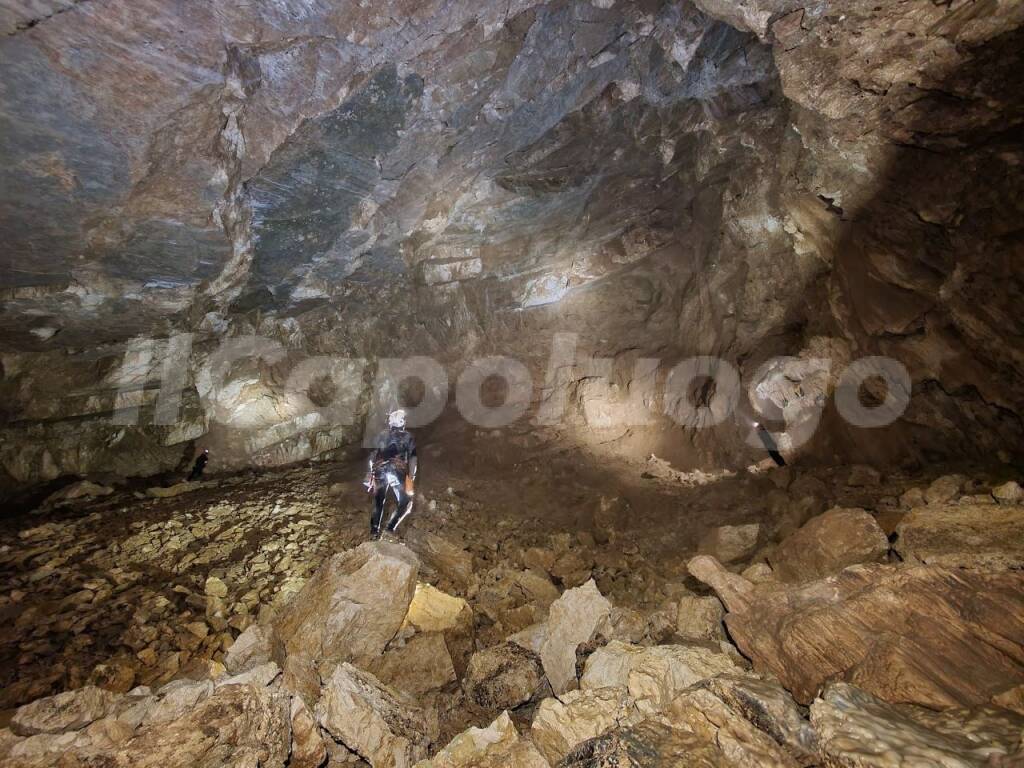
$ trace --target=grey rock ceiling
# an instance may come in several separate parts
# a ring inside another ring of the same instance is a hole
[[[37,458],[53,448],[55,424],[74,415],[78,431],[110,414],[110,371],[128,339],[194,331],[200,360],[205,339],[243,332],[265,332],[304,352],[379,354],[399,348],[457,360],[485,348],[529,356],[557,329],[587,330],[602,355],[723,353],[750,369],[769,354],[830,346],[846,355],[889,354],[908,364],[916,387],[905,447],[940,446],[965,430],[979,451],[1019,443],[1024,405],[1024,331],[1020,318],[1022,247],[1022,3],[992,0],[869,2],[750,0],[538,2],[189,2],[94,0],[4,4],[0,48],[0,290],[6,424],[32,431]],[[68,374],[78,405],[68,406],[68,386],[39,386],[40,367]],[[200,414],[211,409],[191,380],[185,385]],[[318,453],[316,438],[301,451],[283,450],[282,459]],[[90,462],[55,461],[59,471],[84,469]]]

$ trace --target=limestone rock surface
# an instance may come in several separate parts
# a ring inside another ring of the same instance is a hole
[[[799,582],[813,580],[837,573],[849,565],[882,561],[888,552],[889,544],[886,536],[872,515],[861,509],[843,509],[835,508],[815,517],[783,541],[772,553],[770,560],[775,575],[783,582]]]
[[[934,505],[912,509],[896,528],[897,538],[893,548],[906,561],[955,568],[972,568],[988,570],[1011,569],[1019,570],[1024,564],[1024,505],[1015,504],[983,505],[962,504]]]
[[[598,590],[594,581],[590,580],[582,586],[568,590],[551,605],[547,623],[547,632],[541,648],[540,655],[544,670],[554,692],[558,694],[574,688],[579,684],[576,675],[576,652],[579,645],[590,640],[596,629],[609,617],[612,605]]]

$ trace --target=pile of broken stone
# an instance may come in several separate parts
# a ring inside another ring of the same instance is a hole
[[[739,526],[714,531],[705,553],[689,561],[690,574],[716,593],[680,596],[674,630],[658,641],[637,613],[614,606],[592,580],[527,606],[536,623],[484,648],[470,602],[430,585],[465,582],[467,559],[430,537],[404,544],[372,542],[331,556],[282,609],[251,625],[237,638],[211,676],[117,693],[89,686],[24,704],[0,735],[0,764],[12,766],[289,766],[295,768],[347,765],[434,768],[597,768],[601,766],[1019,766],[1024,725],[1024,491],[1014,482],[980,493],[964,493],[967,479],[950,475],[904,495],[898,517],[882,521],[863,510],[835,508],[812,518],[790,534],[754,566],[728,560],[745,535]],[[508,588],[527,596],[531,584],[515,582]]]

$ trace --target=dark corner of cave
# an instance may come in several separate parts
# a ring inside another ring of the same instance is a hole
[[[1024,765],[1024,146],[1024,3],[1017,0],[113,0],[2,0],[0,10],[0,766],[18,768],[1001,768]]]

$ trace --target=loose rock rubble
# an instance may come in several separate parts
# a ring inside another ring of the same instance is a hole
[[[573,547],[571,534],[545,535],[524,525],[503,559],[489,537],[458,524],[440,533],[413,526],[405,544],[384,542],[342,546],[313,563],[297,549],[269,549],[260,536],[247,538],[252,554],[244,555],[226,522],[188,553],[211,568],[186,567],[163,594],[189,607],[155,636],[189,644],[189,662],[139,685],[141,659],[115,654],[96,663],[94,681],[17,706],[0,735],[0,762],[13,768],[52,766],[343,766],[442,768],[529,768],[684,765],[809,767],[1004,766],[1021,759],[1024,728],[1024,579],[1011,558],[1016,541],[998,542],[1019,508],[1012,492],[989,486],[990,504],[978,503],[977,483],[961,479],[930,484],[932,501],[907,511],[890,546],[875,518],[909,490],[870,482],[837,486],[835,507],[781,537],[770,519],[758,523],[757,546],[729,568],[707,553],[707,537],[687,552],[689,577],[663,578],[647,598],[619,606],[590,578],[578,586],[552,572]],[[244,613],[237,612],[267,551],[293,563]],[[67,558],[69,569],[141,546],[115,537],[106,548],[92,542]],[[346,538],[301,523],[304,506],[292,504],[296,518],[272,522],[275,535],[308,530],[312,541]],[[949,528],[948,519],[973,526],[959,562],[929,563],[930,552],[953,553],[962,527]],[[41,535],[31,527],[4,555],[28,563]],[[163,528],[150,521],[151,562],[165,562]],[[580,535],[598,572],[612,547]],[[153,600],[137,580],[106,598]],[[52,626],[27,610],[15,625],[38,633]],[[855,489],[861,508],[843,507],[842,488]],[[55,567],[39,584],[59,584],[68,577]],[[207,531],[208,517],[196,515],[187,530]],[[144,529],[131,519],[123,525],[129,540]],[[235,561],[223,559],[224,541],[235,541]]]

